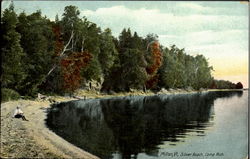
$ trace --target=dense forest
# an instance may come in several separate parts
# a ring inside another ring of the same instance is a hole
[[[54,21],[52,21],[42,14],[39,10],[29,15],[24,12],[17,14],[14,9],[13,5],[2,11],[1,26],[1,39],[2,43],[1,54],[2,60],[1,87],[2,95],[23,96],[35,96],[38,92],[47,93],[56,93],[58,94],[71,93],[80,88],[84,88],[87,82],[91,88],[91,81],[97,81],[100,86],[100,91],[107,92],[113,91],[117,92],[130,91],[131,89],[144,90],[159,90],[162,88],[180,88],[184,89],[191,88],[197,90],[203,88],[243,88],[241,83],[235,84],[229,81],[215,80],[211,74],[213,69],[209,64],[207,59],[202,55],[190,56],[183,50],[174,45],[169,47],[162,46],[158,41],[157,35],[149,33],[146,37],[142,37],[128,28],[124,28],[121,32],[118,38],[113,36],[110,28],[102,29],[94,23],[89,21],[86,17],[80,17],[80,12],[76,6],[66,6],[61,19],[57,14]]]

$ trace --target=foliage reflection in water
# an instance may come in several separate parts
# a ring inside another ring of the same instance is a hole
[[[161,95],[144,97],[138,96],[101,99],[94,99],[73,101],[54,105],[49,112],[46,122],[49,128],[68,141],[79,147],[104,159],[114,158],[113,154],[117,154],[122,158],[137,158],[138,153],[143,153],[149,156],[157,156],[158,150],[160,149],[159,145],[168,142],[173,146],[180,142],[185,142],[184,138],[188,137],[189,132],[193,132],[197,136],[204,136],[207,129],[213,125],[212,119],[214,115],[213,108],[214,101],[218,98],[230,97],[234,95],[242,96],[242,91],[217,91],[213,92],[171,95]]]

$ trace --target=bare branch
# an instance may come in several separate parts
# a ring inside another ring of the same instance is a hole
[[[81,52],[83,52],[83,48],[85,39],[83,36],[82,43]]]
[[[76,36],[74,44],[75,47],[78,40],[77,36]],[[73,44],[73,41],[72,42]]]
[[[59,62],[64,56],[64,54],[65,52],[73,49],[73,46],[72,48],[68,48],[68,47],[71,42],[71,40],[73,44],[74,33],[72,28],[70,39],[69,37],[69,39],[67,43],[64,47],[62,51],[59,56]],[[42,80],[34,87],[36,87],[40,84],[44,82],[51,73],[55,70],[59,63],[55,63],[51,69],[49,71],[46,76],[44,76]],[[72,25],[73,27],[73,24]]]
[[[72,30],[70,38],[65,46],[59,56],[59,59],[61,59],[66,51],[72,50],[72,48],[67,48],[72,40],[74,36],[74,34],[73,30]],[[44,79],[44,80],[54,71],[58,64],[54,64],[53,66],[47,74]]]
[[[147,46],[147,49],[146,50],[148,51],[150,45],[156,41],[157,40],[152,40],[154,41],[149,42]]]
[[[73,49],[71,48],[67,49],[64,51],[68,51]],[[60,57],[62,56],[64,55],[60,55]]]
[[[67,48],[71,41],[72,41],[74,34],[73,30],[72,29],[71,36],[68,42],[65,46],[63,50],[60,55],[61,56],[66,52],[64,51],[68,51],[68,49]],[[72,48],[71,47],[71,49],[72,49]]]
[[[51,69],[47,74],[46,77],[50,75],[57,66],[55,63],[54,65]]]
[[[73,52],[74,42],[74,38],[72,38],[71,47],[71,48]]]

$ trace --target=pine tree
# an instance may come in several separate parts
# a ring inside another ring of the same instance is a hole
[[[1,54],[2,58],[2,76],[1,74],[2,87],[14,89],[14,90],[19,91],[20,87],[20,83],[21,83],[25,76],[25,73],[23,67],[22,59],[24,55],[23,50],[20,44],[20,40],[21,36],[20,35],[16,30],[16,26],[18,22],[16,13],[14,12],[14,8],[13,3],[10,7],[3,12],[2,23],[2,32],[1,36],[2,42]]]
[[[84,22],[88,24],[84,26],[88,27],[86,29],[84,44],[84,50],[88,51],[92,56],[92,58],[89,65],[82,71],[82,75],[87,81],[92,80],[94,80],[101,81],[103,77],[103,74],[100,62],[98,57],[100,53],[101,33],[101,29],[94,23],[90,23],[86,21]]]
[[[114,63],[114,62],[118,57],[118,53],[115,47],[115,45],[113,41],[113,37],[110,29],[108,28],[101,34],[100,47],[100,53],[98,57],[100,63],[102,68],[102,71],[105,77],[106,76],[109,74],[110,70]]]
[[[124,89],[128,91],[130,87],[131,88],[142,89],[148,77],[146,70],[146,61],[145,61],[143,52],[142,52],[137,49],[127,49],[127,51],[120,56],[121,68],[120,68],[122,75],[121,73],[121,78],[122,80],[120,84]]]
[[[51,67],[52,67],[52,57],[54,50],[54,38],[52,29],[52,25],[49,19],[42,17],[41,11],[37,11],[27,16],[24,13],[19,15],[19,23],[17,27],[18,32],[21,34],[21,44],[26,54],[24,58],[25,65],[25,69],[28,74],[24,81],[22,85],[22,89],[24,94],[33,95],[39,90],[38,87],[42,84],[43,80]]]

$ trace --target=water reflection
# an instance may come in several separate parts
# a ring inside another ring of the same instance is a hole
[[[186,138],[190,132],[194,132],[198,136],[204,136],[207,128],[213,125],[212,119],[214,114],[213,109],[213,104],[216,98],[230,97],[234,95],[242,96],[243,91],[231,91],[229,92],[214,92],[174,95],[162,95],[146,97],[126,97],[97,100],[83,100],[75,101],[54,105],[49,114],[47,120],[47,125],[56,133],[77,146],[104,159],[113,158],[113,154],[118,154],[119,158],[129,159],[136,158],[138,154],[143,152],[149,156],[158,156],[159,145],[168,142],[174,147],[178,142],[185,142],[184,138]]]

